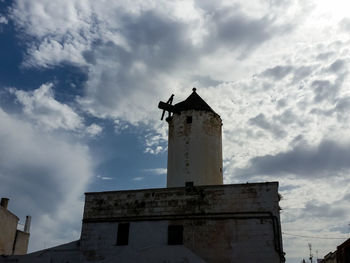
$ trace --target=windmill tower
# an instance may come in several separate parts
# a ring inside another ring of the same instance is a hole
[[[165,119],[169,123],[168,142],[167,187],[183,187],[187,183],[195,185],[218,185],[223,184],[222,157],[222,121],[220,117],[197,93],[194,87],[192,94],[185,100],[172,106],[173,94],[166,103],[160,101],[158,108],[163,109],[162,120],[166,110],[169,116]]]

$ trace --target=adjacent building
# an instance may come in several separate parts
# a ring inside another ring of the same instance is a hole
[[[45,263],[66,262],[148,262],[171,263],[190,262],[197,263],[209,262],[222,263],[231,262],[260,263],[278,263],[285,262],[282,243],[278,186],[278,182],[234,184],[223,184],[222,158],[222,122],[220,117],[194,90],[185,101],[172,105],[173,95],[166,103],[160,102],[158,107],[164,110],[162,117],[168,112],[169,135],[167,188],[86,193],[81,235],[79,240],[60,246],[21,256],[2,258],[3,262],[41,262]]]
[[[342,245],[337,246],[337,250],[335,252],[331,252],[327,254],[321,262],[322,263],[350,263],[350,238],[341,244]]]
[[[0,209],[0,255],[19,255],[26,254],[28,248],[30,224],[31,217],[27,215],[24,230],[24,231],[18,229],[19,218],[14,214],[8,210],[8,206],[9,200],[8,198],[1,198]]]

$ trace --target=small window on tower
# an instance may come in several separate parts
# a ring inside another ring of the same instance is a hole
[[[168,245],[179,245],[183,244],[183,226],[181,225],[169,225],[168,228]]]
[[[118,224],[117,241],[117,246],[129,245],[128,244],[129,234],[129,230],[130,224],[128,223],[120,223]]]
[[[186,121],[186,123],[192,123],[192,116],[187,116]]]

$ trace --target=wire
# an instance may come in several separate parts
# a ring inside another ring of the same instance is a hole
[[[347,237],[343,237],[341,238],[342,237],[337,238],[339,237],[324,237],[310,236],[300,235],[292,234],[284,232],[281,233],[284,235],[294,236],[297,237],[308,238],[323,239],[347,239]]]

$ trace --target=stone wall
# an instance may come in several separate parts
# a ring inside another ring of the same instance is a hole
[[[270,263],[283,261],[279,211],[278,183],[271,183],[223,185],[219,186],[203,186],[184,188],[172,188],[92,193],[87,193],[84,214],[81,241],[82,250],[100,252],[107,247],[118,250],[129,249],[136,251],[158,246],[167,247],[167,235],[168,225],[183,225],[183,246],[191,251],[206,262],[263,262]],[[116,247],[118,222],[130,222],[129,243],[127,247]]]

